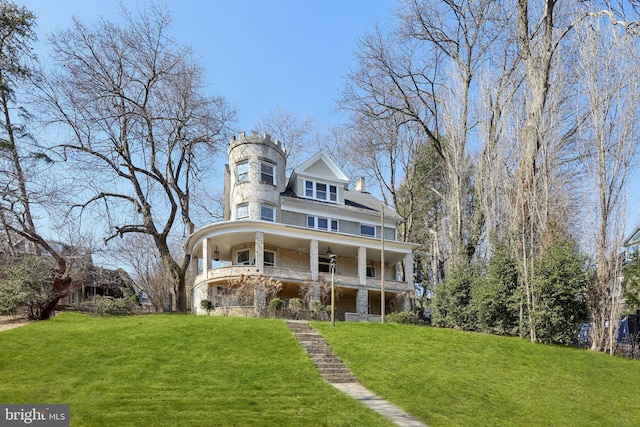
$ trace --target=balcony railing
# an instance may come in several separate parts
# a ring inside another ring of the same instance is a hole
[[[234,265],[220,267],[208,270],[206,274],[202,273],[196,277],[196,282],[201,282],[205,280],[222,282],[239,278],[243,275],[248,275],[254,277],[261,274],[286,282],[297,282],[302,283],[311,280],[311,271],[285,267],[281,267],[269,266],[265,267],[264,272],[259,272],[256,267],[251,265],[245,266]],[[341,287],[357,288],[361,286],[358,276],[338,273],[335,276],[336,286]],[[384,284],[386,290],[399,292],[407,290],[407,282],[385,279]],[[369,289],[380,287],[380,278],[367,278],[366,282]],[[329,283],[331,282],[331,273],[319,272],[319,279]]]

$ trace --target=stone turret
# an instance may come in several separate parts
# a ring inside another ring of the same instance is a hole
[[[228,217],[224,219],[235,220],[249,219],[254,220],[271,220],[275,222],[280,222],[280,195],[286,188],[285,176],[286,162],[285,153],[282,146],[278,140],[272,140],[269,134],[262,136],[255,133],[247,136],[243,131],[231,138],[228,148],[228,192],[224,191],[228,208]]]

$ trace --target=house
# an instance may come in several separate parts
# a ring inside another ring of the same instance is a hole
[[[72,280],[66,292],[66,296],[60,300],[60,305],[73,306],[78,306],[84,303],[94,303],[97,296],[106,296],[116,298],[121,298],[133,291],[133,281],[125,271],[121,269],[116,270],[99,267],[94,264],[91,252],[88,248],[47,239],[46,243],[66,261],[66,273]],[[41,247],[30,242],[21,237],[6,232],[0,242],[0,265],[10,258],[26,256],[35,256],[44,258],[55,268],[55,259]]]
[[[281,287],[276,296],[284,301],[300,297],[301,291],[311,286],[310,299],[329,303],[321,292],[333,278],[336,290],[336,320],[375,320],[381,313],[381,295],[384,288],[385,313],[410,309],[413,296],[413,252],[417,245],[397,240],[397,228],[403,219],[366,190],[364,179],[360,179],[354,189],[347,188],[350,180],[324,152],[319,152],[295,169],[289,178],[285,180],[286,156],[280,143],[269,136],[246,135],[242,132],[236,137],[232,137],[228,147],[228,164],[225,169],[224,220],[199,228],[187,238],[185,249],[191,256],[196,275],[191,290],[191,310],[199,315],[207,312],[199,306],[202,300],[219,301],[234,281],[244,276],[261,276],[276,279]],[[255,292],[252,308],[266,307],[265,295]]]
[[[624,262],[629,262],[633,260],[637,257],[640,244],[640,226],[633,231],[633,232],[627,240],[623,243],[624,251]]]

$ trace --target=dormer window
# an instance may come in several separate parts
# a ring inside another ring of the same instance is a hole
[[[260,161],[260,170],[261,182],[269,184],[274,185],[276,184],[275,179],[275,165],[272,163],[264,161]]]
[[[318,200],[336,202],[338,201],[337,192],[337,186],[315,181],[305,180],[305,197],[314,199]]]
[[[337,186],[333,185],[330,185],[329,188],[329,200],[333,202],[337,202]]]

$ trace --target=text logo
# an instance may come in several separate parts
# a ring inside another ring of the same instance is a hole
[[[0,404],[0,426],[25,426],[56,427],[69,427],[69,405],[60,404],[50,405],[24,405],[18,404],[4,405]]]

